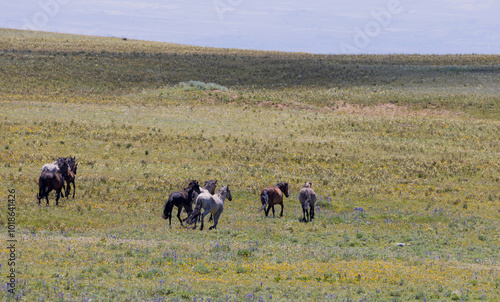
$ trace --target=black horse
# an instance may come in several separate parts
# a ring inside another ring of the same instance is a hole
[[[200,188],[198,182],[194,180],[192,180],[187,188],[182,191],[173,192],[169,195],[169,199],[165,205],[163,213],[162,218],[169,219],[169,225],[171,228],[171,222],[173,206],[177,206],[178,210],[177,216],[180,222],[181,226],[184,226],[180,216],[183,208],[185,208],[189,216],[193,210],[192,207],[192,197],[194,192],[200,194]]]
[[[65,188],[64,182],[69,170],[69,166],[66,160],[62,158],[58,158],[57,163],[59,170],[58,172],[46,171],[42,173],[39,179],[39,192],[37,196],[40,205],[42,198],[45,198],[48,206],[49,202],[48,198],[49,194],[52,190],[56,190],[56,205],[58,205],[58,201],[61,195],[61,191]]]

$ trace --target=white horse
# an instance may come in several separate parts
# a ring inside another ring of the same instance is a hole
[[[53,162],[55,163],[49,164],[45,164],[42,168],[41,173],[48,172],[46,171],[55,172],[59,172],[60,169],[59,168],[57,161]]]
[[[303,185],[305,186],[300,190],[299,195],[299,200],[302,206],[303,212],[303,218],[304,222],[311,221],[314,217],[315,211],[314,213],[315,204],[317,200],[317,196],[312,188],[312,182],[307,182]]]
[[[209,213],[213,214],[214,223],[215,224],[208,229],[215,229],[218,223],[220,216],[223,211],[225,197],[231,202],[232,198],[231,193],[228,186],[223,186],[218,192],[217,194],[212,195],[207,190],[200,188],[201,193],[198,196],[196,200],[196,204],[195,208],[191,214],[188,218],[186,222],[188,224],[195,224],[193,229],[195,229],[198,218],[201,214],[201,223],[200,230],[203,230],[204,226],[204,217]],[[205,209],[203,213],[201,213],[201,208]]]

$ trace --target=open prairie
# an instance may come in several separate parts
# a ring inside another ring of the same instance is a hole
[[[47,301],[500,301],[500,56],[468,55],[430,56],[408,55],[366,56],[324,55],[204,48],[161,43],[1,29],[0,34],[0,194],[4,209],[0,219],[4,250],[1,262],[2,300]],[[170,192],[184,189],[193,178],[201,183],[212,178],[231,189],[232,201],[226,200],[217,230],[182,228],[174,212],[171,229],[161,216]],[[56,207],[53,194],[48,207],[36,198],[41,167],[61,156],[75,156],[78,163],[75,198],[62,198]],[[284,199],[284,217],[264,217],[259,196],[261,188],[288,181],[290,197]],[[305,182],[310,180],[318,197],[315,220],[304,224],[297,193]],[[15,276],[14,294],[8,293],[11,270]],[[14,239],[15,251],[8,248]]]

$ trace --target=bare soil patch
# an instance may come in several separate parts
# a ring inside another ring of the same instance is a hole
[[[390,103],[379,104],[372,106],[365,106],[357,104],[352,104],[342,100],[338,100],[330,107],[326,107],[331,110],[336,114],[347,114],[371,116],[395,116],[410,117],[414,116],[423,117],[427,116],[438,117],[460,117],[463,113],[443,109],[433,108],[421,108],[419,109],[404,105],[398,105]]]

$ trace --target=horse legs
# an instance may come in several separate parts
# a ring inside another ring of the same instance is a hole
[[[65,194],[64,194],[67,199],[69,195],[70,195],[71,191],[71,184],[68,180],[66,183]]]
[[[275,218],[275,211],[274,204],[271,206],[273,214],[273,218]]]
[[[203,230],[204,226],[204,220],[205,216],[209,213],[209,210],[205,209],[206,210],[202,213],[201,218],[201,223],[200,230]]]
[[[314,219],[315,212],[314,210],[314,206],[313,206],[311,207],[310,208],[310,220]]]
[[[183,225],[183,223],[180,217],[181,212],[183,207],[181,206],[179,206],[178,209],[177,217],[179,220],[182,227]]]
[[[56,206],[58,206],[58,201],[60,197],[62,188],[57,190],[56,191]]]
[[[267,217],[271,208],[271,206],[269,203],[267,209],[265,209],[265,216]]]
[[[204,226],[204,216],[205,218],[204,212],[201,216],[201,222],[200,231],[203,230]]]
[[[214,218],[214,225],[209,228],[209,230],[216,229],[221,212],[220,211],[215,214],[213,220]]]
[[[73,193],[72,197],[74,200],[76,188],[75,183],[76,182],[72,181],[73,187]]]
[[[281,205],[281,208],[280,217],[284,216],[283,215],[283,206],[284,208],[283,203],[279,204]],[[273,215],[274,213],[274,207],[273,209]]]
[[[53,189],[48,189],[45,191],[46,205],[49,206],[49,198],[48,200],[49,195],[52,190]]]
[[[60,190],[62,193],[63,189],[65,193],[59,195],[63,195],[61,196],[67,198],[68,194],[66,194],[67,190],[67,188],[64,182],[64,179],[61,187]]]

